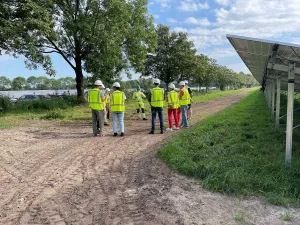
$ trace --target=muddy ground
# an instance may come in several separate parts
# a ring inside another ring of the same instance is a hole
[[[92,137],[90,124],[86,123],[60,124],[43,121],[37,121],[27,126],[0,131],[0,224],[51,224],[60,225],[67,224],[132,225],[177,225],[258,224],[265,225],[300,224],[300,213],[298,209],[289,209],[271,206],[256,198],[246,199],[241,199],[207,191],[201,188],[201,182],[178,175],[174,172],[155,156],[158,146],[170,139],[177,131],[172,133],[149,135],[151,121],[126,120],[125,137],[113,137],[111,127],[105,129],[106,137]],[[194,116],[193,123],[200,121],[203,117],[208,116],[238,102],[246,94],[242,94],[225,97],[209,102],[194,105]],[[294,217],[292,222],[286,222],[280,219],[281,214],[286,212]]]

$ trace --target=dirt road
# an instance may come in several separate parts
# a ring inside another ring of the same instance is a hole
[[[134,225],[166,225],[181,224],[190,225],[237,224],[235,217],[241,217],[240,224],[300,224],[300,217],[298,211],[290,209],[288,213],[294,216],[294,222],[285,222],[280,219],[280,214],[284,212],[283,208],[269,206],[256,199],[248,200],[233,198],[203,190],[197,181],[180,176],[173,172],[162,162],[155,157],[157,147],[172,137],[173,133],[149,135],[150,121],[140,121],[128,120],[126,124],[125,137],[112,137],[111,128],[106,129],[107,137],[93,137],[91,133],[91,125],[83,123],[61,124],[40,121],[34,122],[29,126],[0,131],[1,138],[0,155],[0,224],[52,224],[61,225],[65,224]],[[222,98],[211,102],[194,105],[194,122],[198,121],[203,117],[221,110],[228,106],[237,103],[245,94],[241,94]]]

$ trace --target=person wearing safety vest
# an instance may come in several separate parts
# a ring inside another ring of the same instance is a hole
[[[106,114],[105,116],[108,121],[110,118],[110,90],[111,89],[107,88],[105,90],[105,94],[106,110]]]
[[[124,136],[124,119],[125,107],[125,103],[126,97],[124,93],[120,91],[120,83],[116,82],[113,85],[113,92],[110,97],[110,105],[113,118],[113,130],[114,136],[117,136],[118,134],[118,122],[120,126],[121,136]]]
[[[159,87],[160,83],[160,80],[156,78],[152,80],[154,81],[153,82],[155,87],[154,88],[150,90],[151,94],[150,105],[151,103],[152,121],[152,127],[150,132],[149,133],[149,134],[154,134],[155,129],[156,115],[157,113],[159,118],[160,124],[160,128],[161,132],[159,133],[163,134],[164,124],[163,119],[163,115],[164,97],[164,91],[163,89]]]
[[[137,88],[137,91],[133,93],[133,95],[132,99],[136,101],[136,108],[139,119],[141,118],[140,110],[140,108],[142,113],[143,119],[143,120],[147,120],[145,114],[145,109],[143,101],[146,97],[144,93],[140,91],[140,87],[139,85],[135,88]]]
[[[174,129],[178,130],[179,128],[179,124],[177,112],[179,107],[179,99],[178,94],[175,90],[175,85],[172,83],[171,82],[168,86],[169,90],[166,101],[167,101],[168,105],[168,114],[169,128],[165,129],[168,131],[172,131],[173,130],[172,115],[173,114],[175,122],[175,127]]]
[[[88,98],[89,106],[92,110],[92,121],[93,133],[96,137],[98,133],[101,136],[105,136],[101,133],[103,132],[104,120],[104,99],[105,101],[104,91],[100,90],[103,85],[101,81],[97,80],[94,84],[96,88],[94,88],[88,92]]]
[[[192,113],[191,105],[192,101],[192,91],[190,87],[188,85],[188,81],[185,81],[185,87],[188,91],[190,96],[190,104],[188,105],[187,112],[187,117],[188,121],[191,121]]]
[[[182,116],[181,126],[188,128],[187,111],[188,106],[190,103],[190,95],[188,91],[185,87],[185,82],[183,81],[181,81],[179,85],[180,85],[179,102],[181,110],[181,118]]]
[[[104,103],[104,126],[109,126],[107,118],[106,114],[107,116],[107,106],[106,108],[107,100],[107,96],[105,86],[103,85],[101,89],[105,94],[105,99],[103,105]]]

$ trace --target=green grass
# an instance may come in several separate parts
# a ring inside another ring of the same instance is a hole
[[[293,220],[293,216],[291,215],[287,212],[281,214],[280,219],[281,219],[285,221],[292,221]]]
[[[158,152],[158,156],[168,163],[168,165],[182,174],[200,179],[204,187],[211,190],[229,194],[247,196],[251,195],[264,196],[270,203],[278,205],[295,205],[299,206],[300,200],[300,140],[298,135],[294,135],[292,169],[286,169],[284,164],[285,160],[285,133],[283,128],[280,133],[275,133],[275,126],[273,122],[270,118],[270,113],[265,103],[263,92],[255,91],[242,100],[237,105],[233,106],[214,116],[207,119],[201,123],[196,125],[191,129],[181,133],[171,141]]]

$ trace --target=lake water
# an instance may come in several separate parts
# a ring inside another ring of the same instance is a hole
[[[77,94],[77,90],[76,89],[74,90],[29,90],[11,91],[0,91],[0,95],[4,95],[9,97],[12,98],[18,98],[22,96],[23,95],[29,94],[44,95],[61,95],[65,93],[66,94],[75,95]]]

